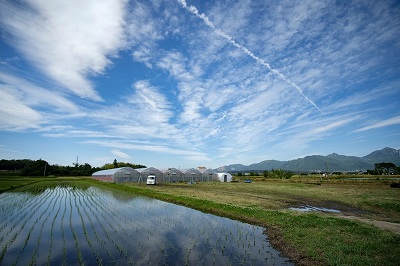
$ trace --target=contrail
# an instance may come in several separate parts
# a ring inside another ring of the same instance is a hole
[[[285,81],[298,91],[305,99],[319,111],[323,113],[321,109],[311,100],[304,94],[302,89],[279,71],[273,68],[265,61],[257,56],[252,52],[244,46],[238,43],[229,35],[220,29],[215,27],[213,23],[204,13],[200,13],[196,7],[192,5],[188,6],[185,0],[177,0],[184,8],[205,22],[205,24],[211,28],[220,36],[224,38],[233,45],[244,52],[253,59],[260,64],[266,67],[270,71]]]

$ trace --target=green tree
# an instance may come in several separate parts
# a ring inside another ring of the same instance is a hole
[[[104,170],[109,169],[124,167],[130,167],[134,169],[142,168],[146,168],[146,166],[145,165],[137,164],[128,163],[122,162],[118,162],[117,163],[116,158],[113,163],[109,163],[105,164],[100,168]]]
[[[397,168],[395,164],[393,163],[389,163],[384,162],[380,163],[376,163],[374,164],[375,168],[375,172],[378,174],[382,174],[386,175],[390,174],[397,173]]]
[[[47,169],[49,166],[49,164],[45,161],[40,159],[35,161],[30,161],[21,171],[21,175],[26,176],[41,176],[48,175],[47,170]]]
[[[277,169],[279,170],[272,170],[268,176],[272,177],[272,178],[289,179],[293,176],[293,173],[289,171],[285,171],[281,169]]]

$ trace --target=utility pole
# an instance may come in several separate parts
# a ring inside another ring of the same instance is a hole
[[[78,157],[79,159],[78,155],[75,163],[71,163],[76,167],[78,167],[79,166]]]
[[[329,169],[328,164],[326,160],[325,162],[326,172],[326,177],[328,181],[329,179],[328,175]]]

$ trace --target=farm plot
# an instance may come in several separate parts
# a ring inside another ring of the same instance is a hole
[[[115,192],[92,187],[81,189],[61,183],[58,187],[34,190],[30,192],[6,193],[0,195],[0,265],[51,265],[55,264],[70,265],[107,265],[111,264],[136,265],[148,264],[185,265],[293,265],[288,259],[281,256],[269,243],[263,228],[204,213],[180,206],[143,197],[128,197]]]

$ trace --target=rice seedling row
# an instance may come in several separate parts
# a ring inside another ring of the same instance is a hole
[[[101,232],[105,237],[102,238],[104,242],[104,239],[108,240],[105,242],[110,243],[111,243],[114,250],[110,250],[111,254],[116,254],[120,255],[117,257],[120,257],[123,252],[122,250],[121,252],[121,248],[117,241],[112,237],[115,231],[110,223],[106,219],[108,218],[102,213],[105,211],[102,205],[98,202],[94,201],[96,212],[93,213],[93,217],[95,218],[96,224],[100,226],[101,230]],[[117,259],[115,255],[113,257],[113,262],[116,262]],[[107,230],[107,225],[110,226],[111,230]],[[106,227],[105,225],[106,222]]]
[[[98,265],[102,265],[102,261],[91,240],[89,236],[89,234],[86,228],[87,227],[85,223],[84,218],[81,212],[81,210],[82,208],[82,212],[85,208],[85,204],[86,203],[82,202],[81,197],[82,196],[80,191],[77,191],[76,195],[78,199],[79,203],[78,205],[75,196],[75,208],[77,209],[79,216],[80,217],[83,231],[86,241],[88,244],[93,255],[96,259],[96,264]],[[81,208],[80,207],[78,206],[81,206]]]
[[[62,238],[63,243],[62,248],[62,266],[67,265],[67,257],[66,238],[66,234],[64,228],[64,221],[67,210],[67,195],[65,195],[63,202],[64,203],[63,208],[63,213],[61,218],[60,227]]]
[[[73,220],[73,213],[74,209],[72,205],[72,197],[69,197],[70,214],[69,219],[69,225],[74,239],[76,251],[78,259],[80,265],[83,265],[82,254],[79,245],[79,243],[77,235],[75,231],[75,228],[79,229],[78,228],[80,227],[73,226],[72,222]],[[75,196],[74,191],[71,192],[75,199]]]
[[[76,196],[75,201],[75,205],[77,209],[82,227],[84,236],[89,247],[91,251],[91,256],[95,258],[98,265],[102,263],[103,260],[100,255],[99,252],[106,250],[110,257],[111,253],[108,249],[103,243],[105,242],[100,239],[105,239],[97,235],[98,230],[93,223],[91,216],[95,216],[99,214],[93,211],[88,203],[87,198],[89,198],[89,194],[85,191],[78,190],[74,192]],[[97,244],[93,243],[91,239],[96,239],[97,243],[102,244],[100,249]],[[91,212],[91,214],[88,213]]]
[[[13,239],[12,243],[9,242],[10,245],[8,247],[6,251],[8,253],[12,254],[12,255],[15,259],[14,265],[15,263],[16,265],[22,253],[27,245],[33,231],[33,229],[42,217],[46,211],[46,209],[44,209],[40,210],[42,206],[38,206],[37,210],[33,213],[35,215],[32,215],[25,220],[20,228],[19,229],[17,225]],[[29,225],[33,225],[31,227],[27,226],[26,226],[30,220],[34,220],[34,223],[29,222]],[[43,200],[47,201],[49,195],[45,195]],[[50,203],[52,202],[47,202]]]
[[[114,250],[110,250],[108,245],[105,245],[104,236],[110,241],[108,242],[116,243],[116,240],[111,239],[110,234],[113,234],[112,229],[107,231],[107,226],[103,226],[103,222],[101,222],[103,217],[101,214],[104,211],[99,207],[102,204],[107,204],[107,202],[102,203],[95,200],[92,196],[88,197],[86,196],[87,192],[86,190],[85,193],[82,197],[82,206],[81,204],[83,210],[86,214],[86,218],[90,221],[91,226],[91,230],[97,240],[104,247],[100,250],[107,250],[108,255],[111,259],[108,261],[117,261],[114,255],[116,250],[118,250],[120,255],[122,253],[114,243]],[[91,216],[96,218],[94,222],[91,218]],[[96,211],[90,207],[95,206]],[[99,224],[102,230],[99,231]],[[99,233],[102,235],[98,236],[98,234]]]
[[[20,210],[17,214],[17,216],[11,216],[13,217],[10,222],[12,223],[11,226],[8,226],[2,229],[1,232],[2,237],[0,239],[0,244],[3,244],[2,249],[0,257],[0,263],[1,263],[8,249],[12,246],[14,242],[20,234],[24,229],[28,221],[32,220],[38,210],[41,206],[37,203],[41,200],[37,198],[32,198],[34,199],[32,205],[36,207],[32,208],[27,208],[32,204],[27,204],[28,207],[26,207],[22,204],[18,206],[12,206],[9,208],[16,208]],[[51,194],[44,195],[48,197]]]
[[[50,232],[50,239],[49,250],[48,252],[46,265],[50,265],[51,261],[51,257],[53,246],[54,241],[55,223],[60,213],[62,204],[61,203],[64,199],[65,195],[59,191],[62,189],[60,188],[56,188],[57,192],[57,194],[56,198],[60,200],[55,201],[58,203],[58,208],[52,220]]]
[[[92,232],[92,234],[96,240],[97,245],[100,245],[99,250],[102,251],[101,256],[102,262],[108,263],[115,262],[116,260],[114,253],[109,247],[108,243],[104,240],[107,239],[107,233],[106,233],[104,228],[100,224],[99,226],[100,219],[96,216],[98,215],[97,206],[92,204],[93,205],[87,204],[89,202],[85,200],[86,204],[83,209],[86,215],[86,216],[90,223],[90,227]],[[91,217],[95,217],[94,221]],[[91,199],[91,196],[88,198]],[[94,206],[94,208],[91,207]]]
[[[56,197],[53,198],[51,210],[48,212],[41,226],[37,239],[36,247],[31,257],[31,261],[30,261],[29,265],[36,265],[40,263],[37,263],[38,257],[38,253],[42,238],[43,229],[45,228],[47,222],[52,214],[53,214],[56,207],[57,201],[57,194]],[[54,191],[57,193],[58,195],[58,191]]]
[[[28,254],[33,251],[33,254],[38,247],[38,243],[40,244],[41,235],[45,224],[51,214],[50,207],[55,200],[55,197],[46,197],[41,207],[43,208],[34,221],[30,229],[24,242],[24,246],[20,250],[15,262],[14,265],[18,264],[19,259],[21,258],[22,254],[24,254],[23,260],[19,263],[24,265],[28,264],[29,259]],[[36,256],[32,255],[32,259],[36,259]],[[35,246],[34,242],[36,244],[36,248]],[[39,230],[36,228],[40,228]],[[48,213],[48,215],[45,214]]]
[[[22,193],[17,196],[11,194],[1,194],[2,199],[1,202],[10,202],[10,204],[6,204],[2,209],[6,210],[2,216],[4,219],[1,224],[0,231],[3,231],[5,227],[7,227],[9,223],[15,220],[20,220],[19,216],[28,214],[33,206],[38,206],[37,202],[41,199],[36,197],[32,197],[27,193]],[[5,198],[2,196],[9,196],[10,197]],[[35,200],[30,200],[33,198]]]

